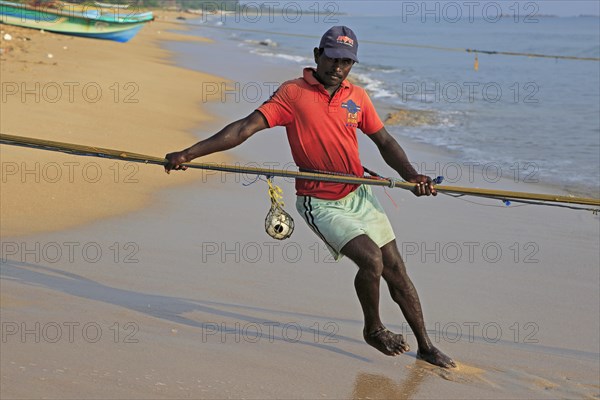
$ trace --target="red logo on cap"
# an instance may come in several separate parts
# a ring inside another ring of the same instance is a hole
[[[337,37],[337,42],[343,44],[353,47],[354,41],[354,40],[347,36],[341,36],[341,35]]]

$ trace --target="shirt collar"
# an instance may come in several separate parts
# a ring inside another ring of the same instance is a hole
[[[313,67],[308,67],[303,69],[303,78],[309,85],[314,86],[320,85],[323,86],[313,75],[316,71]],[[350,84],[347,79],[344,79],[341,84],[341,87],[349,88]]]

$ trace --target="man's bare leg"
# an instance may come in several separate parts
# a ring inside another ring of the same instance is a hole
[[[379,310],[380,282],[384,269],[381,249],[367,235],[362,235],[355,238],[345,245],[341,251],[346,256],[356,263],[359,269],[354,281],[357,294],[363,310],[365,323],[363,335],[366,342],[380,351],[387,355],[394,356],[408,351],[409,347],[402,335],[393,333],[385,328],[380,319]]]
[[[456,367],[455,362],[449,357],[433,346],[427,333],[423,317],[420,301],[416,290],[406,271],[405,265],[397,247],[395,239],[381,248],[384,268],[382,274],[388,285],[393,300],[399,305],[404,316],[415,335],[418,345],[417,357],[421,359],[435,365],[446,368],[451,368]]]

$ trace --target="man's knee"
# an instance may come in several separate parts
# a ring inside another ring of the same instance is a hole
[[[380,252],[375,252],[375,254],[369,254],[356,263],[361,271],[367,272],[377,277],[381,277],[385,269],[382,257]]]
[[[349,258],[362,270],[375,274],[379,276],[383,273],[384,265],[383,255],[381,250],[367,235],[362,235],[353,239],[341,249],[342,254],[343,254]]]
[[[403,285],[407,282],[409,278],[405,268],[403,264],[395,264],[393,265],[384,265],[384,268],[382,272],[382,276],[388,283],[392,283],[396,285]]]
[[[392,241],[384,246],[381,250],[383,259],[384,269],[383,273],[384,277],[403,277],[407,275],[405,264],[396,245],[396,241]]]
[[[356,263],[360,270],[364,270],[377,275],[381,276],[384,270],[383,258],[380,251],[374,250],[369,253],[360,254],[362,255],[358,258],[352,260]]]

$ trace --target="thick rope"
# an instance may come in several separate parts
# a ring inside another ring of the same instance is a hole
[[[392,187],[391,181],[397,187],[412,191],[415,184],[391,178],[361,177],[273,169],[265,168],[232,166],[223,164],[203,163],[186,163],[182,166],[195,169],[213,170],[225,172],[246,173],[267,176],[277,176],[320,181],[353,184],[363,184]],[[53,141],[11,135],[0,133],[0,144],[17,146],[62,152],[76,155],[97,157],[164,166],[167,160],[163,158],[124,151]],[[586,205],[600,207],[600,199],[508,191],[440,185],[436,185],[435,190],[441,193],[449,193],[513,201],[514,202],[533,201],[552,203],[564,203]],[[549,206],[555,205],[542,203]]]

